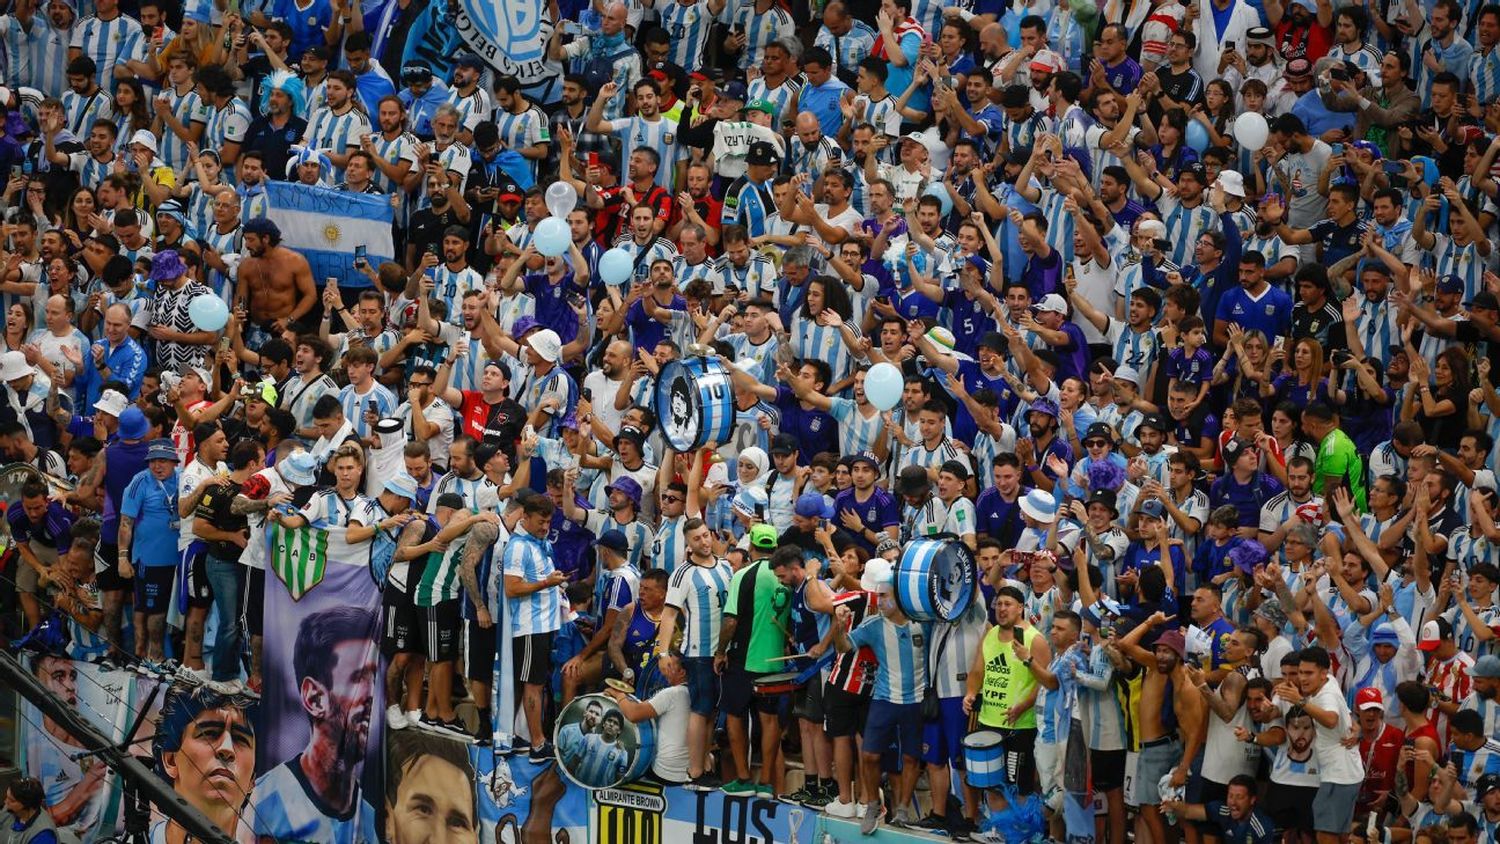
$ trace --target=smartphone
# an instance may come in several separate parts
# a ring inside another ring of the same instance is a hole
[[[220,338],[217,343],[217,351],[221,353],[228,350],[230,348],[231,340],[227,335]]]
[[[1383,169],[1385,173],[1393,175],[1399,175],[1404,171],[1405,167],[1404,163],[1400,161],[1385,161],[1383,165]]]
[[[354,262],[357,267],[365,264],[367,260],[367,246],[363,244],[355,245],[354,254]]]
[[[1232,40],[1227,41],[1223,42],[1222,49],[1225,51],[1231,51],[1235,49],[1236,42]]]
[[[581,395],[583,399],[592,403],[593,399],[592,394],[592,390],[589,388],[583,388],[581,391]]]
[[[597,152],[590,152],[588,155],[588,166],[591,168],[596,168],[600,166],[600,158]]]
[[[1335,143],[1331,145],[1331,150],[1333,155],[1343,155],[1345,148],[1343,143]]]
[[[426,254],[438,255],[438,248],[437,244],[429,243],[425,249]]]
[[[438,161],[438,152],[429,152],[425,161],[429,164],[436,164]]]

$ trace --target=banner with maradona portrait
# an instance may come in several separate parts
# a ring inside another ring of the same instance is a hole
[[[449,78],[453,59],[462,51],[471,52],[485,61],[496,75],[514,76],[519,80],[527,96],[538,103],[556,102],[560,95],[563,72],[562,65],[547,58],[546,50],[555,26],[548,12],[548,4],[542,0],[508,0],[502,3],[483,0],[458,0],[452,3],[430,2],[410,28],[401,63],[425,62],[442,78]]]
[[[256,779],[251,817],[261,840],[355,844],[377,842],[376,810],[383,792],[381,741],[383,722],[383,666],[379,651],[380,592],[370,570],[370,543],[347,544],[344,527],[317,524],[290,530],[278,526],[272,529],[264,597],[263,685],[256,755]]]

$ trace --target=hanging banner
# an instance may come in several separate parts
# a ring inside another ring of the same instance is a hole
[[[377,841],[375,806],[382,800],[383,784],[380,742],[384,708],[381,659],[379,653],[380,593],[370,571],[370,542],[348,544],[343,527],[312,528],[324,534],[312,542],[302,531],[272,530],[271,566],[265,580],[264,678],[252,817],[257,835],[283,841],[352,844]]]

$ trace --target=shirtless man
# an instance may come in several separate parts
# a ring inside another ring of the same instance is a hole
[[[1146,669],[1139,709],[1140,714],[1141,746],[1137,792],[1142,817],[1150,832],[1152,841],[1166,841],[1166,827],[1159,808],[1162,798],[1159,787],[1160,778],[1170,772],[1172,787],[1186,786],[1192,762],[1203,744],[1207,705],[1189,676],[1185,664],[1185,637],[1179,629],[1161,632],[1150,651],[1139,644],[1150,630],[1167,622],[1169,617],[1158,611],[1119,640],[1117,646],[1121,653]],[[1172,706],[1177,724],[1175,733],[1164,727],[1162,715],[1168,681],[1172,688]]]
[[[297,330],[297,325],[314,307],[318,295],[309,263],[301,254],[280,245],[281,233],[275,223],[265,218],[257,218],[245,223],[243,228],[246,257],[241,263],[238,277],[242,283],[236,288],[236,308],[248,308],[248,322],[251,330],[246,337],[247,344],[253,348],[272,336],[281,337],[289,330]],[[258,339],[252,336],[257,332],[261,335]]]

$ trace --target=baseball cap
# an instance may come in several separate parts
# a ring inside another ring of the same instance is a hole
[[[914,465],[905,467],[898,474],[895,486],[899,495],[920,495],[929,489],[931,484],[930,477],[924,467]]]
[[[619,530],[608,530],[599,537],[596,542],[597,547],[611,550],[618,554],[623,555],[628,552],[628,541],[624,533]]]
[[[1500,787],[1500,774],[1489,773],[1482,776],[1476,781],[1475,790],[1476,796],[1481,797],[1494,790]]]
[[[1500,679],[1500,655],[1488,654],[1479,658],[1469,672],[1470,678]]]
[[[1201,162],[1196,161],[1185,164],[1179,168],[1178,176],[1179,180],[1184,175],[1191,175],[1201,184],[1207,184],[1206,168]]]
[[[485,66],[484,61],[478,56],[468,53],[464,53],[455,58],[453,62],[454,67],[466,67],[474,69],[483,70]]]
[[[1224,445],[1222,449],[1222,455],[1226,465],[1232,465],[1235,460],[1245,451],[1253,449],[1253,445],[1249,442],[1237,436],[1229,439]]]
[[[754,98],[744,105],[743,111],[757,111],[769,115],[774,115],[776,111],[775,105],[769,101],[763,98]]]
[[[1126,381],[1137,386],[1140,385],[1141,377],[1138,371],[1133,367],[1127,364],[1122,364],[1112,373],[1112,380],[1117,381]]]
[[[1417,649],[1424,651],[1432,651],[1437,649],[1442,642],[1452,638],[1452,630],[1451,623],[1441,617],[1426,622],[1421,629]]]
[[[1457,275],[1450,274],[1441,277],[1437,283],[1437,292],[1451,294],[1464,292],[1465,287],[1463,279]]]
[[[726,83],[718,93],[721,98],[743,102],[747,97],[747,89],[745,83],[738,80],[733,80]]]
[[[849,457],[851,467],[857,463],[865,463],[878,472],[879,470],[879,462],[873,453],[869,451],[863,451]]]
[[[765,141],[760,141],[750,144],[745,160],[748,165],[768,165],[773,166],[780,163],[780,154],[774,145]]]
[[[1061,295],[1054,293],[1050,293],[1043,297],[1040,302],[1033,306],[1033,310],[1040,312],[1052,312],[1062,314],[1067,314],[1067,304]]]
[[[1481,308],[1489,310],[1500,310],[1500,302],[1495,295],[1488,290],[1480,290],[1466,305],[1470,310]]]
[[[759,523],[752,526],[749,531],[750,543],[752,547],[765,550],[774,550],[778,544],[778,533],[775,527],[767,523]]]
[[[801,517],[828,519],[833,518],[835,514],[834,506],[822,493],[814,492],[806,492],[797,498],[794,507],[794,514]]]
[[[1101,422],[1094,422],[1087,428],[1085,437],[1083,439],[1085,443],[1089,440],[1097,438],[1101,438],[1113,444],[1115,439],[1113,430],[1107,423]]]
[[[1099,504],[1104,506],[1117,516],[1118,516],[1117,494],[1112,490],[1106,489],[1095,489],[1090,494],[1086,502],[1088,506]]]
[[[1378,688],[1366,687],[1358,691],[1355,698],[1356,709],[1361,711],[1369,709],[1385,710],[1385,706],[1382,693]]]
[[[621,439],[627,439],[633,441],[639,446],[645,442],[645,434],[637,427],[627,425],[621,427],[615,438],[616,447]]]
[[[1155,499],[1151,499],[1141,503],[1139,509],[1139,513],[1143,516],[1160,519],[1164,514],[1164,504],[1159,500]]]
[[[1151,413],[1145,415],[1138,427],[1143,428],[1150,428],[1164,433],[1170,431],[1171,427],[1163,415],[1156,413]],[[1118,379],[1118,372],[1116,376]]]
[[[778,434],[772,441],[769,453],[773,456],[780,455],[788,455],[798,452],[798,444],[796,439],[788,434]]]

